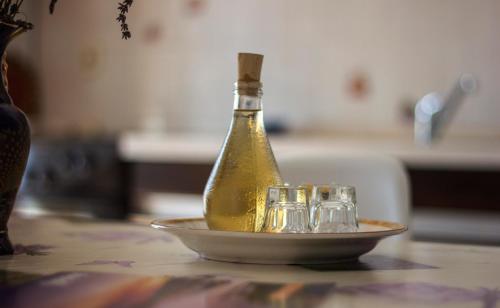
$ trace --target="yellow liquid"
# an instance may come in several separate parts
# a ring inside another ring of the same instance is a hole
[[[204,213],[209,229],[216,230],[256,232],[261,230],[264,219],[266,195],[268,186],[282,185],[282,180],[273,154],[265,132],[261,110],[235,110],[230,129],[218,158],[205,188],[204,197]]]

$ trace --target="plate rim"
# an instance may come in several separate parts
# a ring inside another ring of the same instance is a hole
[[[230,237],[248,238],[251,237],[255,238],[278,239],[328,239],[369,238],[381,238],[403,233],[409,229],[405,224],[381,220],[369,219],[364,218],[357,220],[361,223],[389,228],[388,230],[382,230],[336,233],[280,233],[258,232],[227,231],[203,229],[181,226],[177,225],[180,223],[202,221],[206,220],[202,217],[194,218],[155,219],[149,224],[152,228],[174,233],[195,234],[216,235]]]

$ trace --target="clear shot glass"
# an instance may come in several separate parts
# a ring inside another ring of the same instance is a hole
[[[305,233],[310,231],[309,222],[310,221],[308,205],[309,197],[306,189],[302,187],[284,186],[279,186],[275,187],[269,187],[268,190],[266,202],[266,210],[263,228],[262,229],[263,232],[285,233]]]
[[[318,185],[313,188],[311,204],[311,219],[310,224],[313,232],[318,233],[333,233],[356,232],[358,228],[358,223],[356,199],[354,187],[335,184],[329,185]]]

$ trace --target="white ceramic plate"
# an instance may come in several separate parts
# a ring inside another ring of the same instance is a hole
[[[190,249],[200,254],[203,258],[220,261],[246,263],[269,264],[308,264],[331,263],[354,261],[360,256],[372,250],[381,239],[407,231],[407,227],[401,224],[383,221],[361,219],[359,232],[348,233],[311,233],[303,234],[281,233],[260,233],[219,231],[209,230],[203,218],[187,219],[156,220],[151,223],[151,227],[166,231],[176,236]]]

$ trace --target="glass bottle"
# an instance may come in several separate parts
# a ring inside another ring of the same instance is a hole
[[[222,148],[212,170],[204,191],[204,214],[208,227],[213,230],[259,232],[264,222],[266,194],[268,187],[282,185],[282,180],[270,145],[265,130],[262,111],[262,84],[260,80],[260,73],[263,55],[240,53],[238,58],[239,66],[239,77],[235,85],[233,118],[227,135]]]

